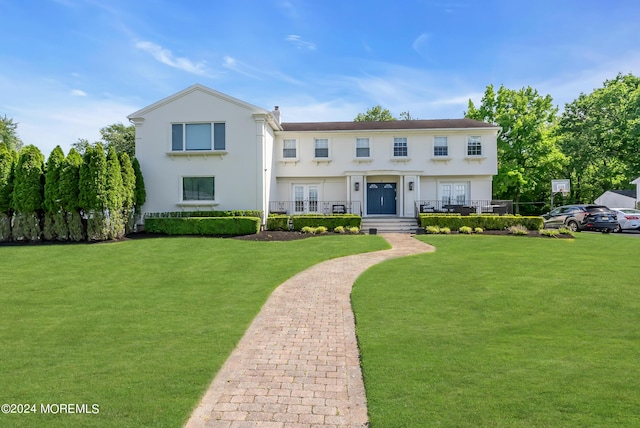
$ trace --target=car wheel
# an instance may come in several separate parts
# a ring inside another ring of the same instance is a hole
[[[576,221],[570,221],[567,223],[567,227],[573,232],[578,232],[580,231],[578,225]]]
[[[616,233],[618,233],[622,232],[621,226],[618,224],[612,231]]]

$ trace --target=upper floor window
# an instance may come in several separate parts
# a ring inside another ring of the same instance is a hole
[[[407,145],[407,138],[405,137],[397,138],[397,136],[394,140],[393,156],[396,157],[406,157],[408,156]]]
[[[182,177],[182,201],[190,201],[207,200],[211,201],[215,200],[215,178],[211,176],[207,177]]]
[[[314,157],[317,158],[328,158],[329,156],[329,150],[328,139],[315,139],[315,152]]]
[[[467,155],[470,156],[482,156],[482,148],[481,137],[479,136],[469,136],[467,139]]]
[[[356,157],[360,158],[362,157],[366,158],[370,157],[370,151],[369,138],[356,138]]]
[[[172,151],[200,151],[225,150],[226,145],[225,138],[225,123],[182,123],[178,124],[172,124]]]
[[[434,137],[434,147],[433,156],[436,157],[447,157],[448,155],[448,138],[446,137]]]
[[[297,157],[297,153],[296,140],[294,139],[287,139],[283,140],[283,158],[295,158]]]

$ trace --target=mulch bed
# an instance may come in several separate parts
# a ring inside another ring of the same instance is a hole
[[[323,235],[316,235],[292,231],[262,231],[256,234],[240,236],[217,236],[214,238],[224,238],[251,241],[290,241],[317,237]],[[35,242],[23,241],[13,242],[0,242],[0,246],[44,245],[53,245],[94,244],[93,242],[88,242],[84,241],[80,242],[42,241]],[[169,235],[140,232],[131,234],[120,240],[114,241],[105,241],[95,242],[95,244],[112,242],[119,242],[134,239],[151,239],[171,236]],[[519,237],[557,239],[573,239],[572,235],[558,235],[554,237],[550,237],[542,235],[537,231],[529,231],[528,235],[519,235]],[[481,234],[486,235],[499,235],[506,236],[510,235],[507,230],[486,230]],[[459,233],[456,231],[451,231],[451,236]],[[325,235],[332,235],[331,232]]]

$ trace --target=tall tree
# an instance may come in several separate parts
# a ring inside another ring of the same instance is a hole
[[[354,120],[354,122],[379,121],[391,121],[396,120],[388,109],[384,108],[380,105],[376,105],[376,106],[369,108],[366,113],[359,113]]]
[[[91,241],[99,241],[108,239],[109,235],[109,227],[105,216],[106,204],[106,186],[107,164],[104,149],[99,143],[94,147],[88,147],[83,157],[83,162],[80,169],[79,184],[80,193],[79,198],[80,205],[87,219],[87,239]]]
[[[108,237],[111,239],[118,239],[123,237],[125,233],[125,222],[123,216],[123,196],[124,190],[120,163],[115,149],[112,145],[108,150],[106,161],[105,192],[105,198],[104,203],[105,209],[105,213],[108,223]]]
[[[123,188],[122,199],[122,213],[125,224],[125,233],[129,233],[133,231],[135,223],[134,210],[136,183],[136,175],[130,159],[127,153],[121,153],[119,157],[122,179]]]
[[[631,181],[640,176],[640,78],[630,74],[625,75],[619,74],[614,79],[605,81],[602,88],[598,88],[589,94],[582,94],[574,101],[566,105],[559,122],[558,133],[560,146],[569,159],[566,171],[567,176],[572,180],[572,196],[575,201],[584,202],[592,202],[601,194],[607,190],[632,188]]]
[[[45,240],[67,240],[68,233],[65,216],[61,209],[60,202],[60,174],[64,160],[64,154],[60,146],[56,146],[47,159],[46,168],[44,190],[44,222],[43,235]]]
[[[512,199],[517,202],[546,200],[550,194],[550,180],[557,178],[565,159],[558,147],[552,131],[556,120],[557,109],[553,105],[551,95],[542,96],[535,90],[530,87],[514,90],[501,86],[496,93],[490,84],[486,89],[479,108],[470,100],[465,117],[496,124],[502,128],[498,138],[498,174],[494,180],[494,197],[498,199]]]
[[[0,241],[7,241],[11,239],[11,229],[13,213],[11,200],[14,186],[15,170],[18,158],[18,152],[14,149],[9,149],[6,144],[0,142]]]
[[[134,204],[137,217],[141,214],[141,208],[146,200],[146,192],[144,180],[143,176],[139,162],[137,158],[133,158],[132,164],[136,179]]]
[[[6,145],[8,149],[14,149],[20,151],[23,146],[23,142],[19,137],[17,132],[17,128],[18,124],[13,122],[13,119],[9,118],[5,115],[2,117],[0,117],[0,142]]]
[[[15,212],[14,217],[14,224],[13,235],[14,239],[21,240],[37,241],[41,239],[41,229],[40,222],[42,213],[44,194],[43,190],[44,168],[44,156],[36,146],[28,145],[21,150],[16,168],[14,186],[12,200],[12,205]]]
[[[61,208],[65,212],[66,222],[69,233],[69,240],[74,241],[81,241],[85,239],[86,233],[81,214],[81,206],[79,200],[80,186],[79,188],[80,175],[80,171],[83,161],[81,156],[73,147],[65,159],[60,172],[59,189]]]
[[[106,149],[113,147],[117,153],[127,153],[130,158],[135,156],[135,126],[133,125],[126,126],[121,123],[116,123],[102,128],[100,131],[102,137],[101,141]]]

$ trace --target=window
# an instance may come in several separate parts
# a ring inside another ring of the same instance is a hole
[[[200,151],[225,150],[225,123],[197,123],[193,124],[172,124],[172,151]]]
[[[481,137],[479,136],[469,136],[467,140],[467,155],[470,156],[482,156],[482,150]]]
[[[394,138],[394,147],[393,156],[396,157],[407,157],[408,154],[407,149],[407,138],[403,137],[401,138]]]
[[[356,138],[356,157],[362,158],[361,157],[367,158],[370,157],[370,153],[369,138]]]
[[[328,158],[329,154],[328,139],[315,139],[315,158]]]
[[[211,201],[215,200],[215,195],[214,191],[215,185],[215,177],[183,177],[183,186],[182,197],[183,201],[191,201],[206,200]]]
[[[436,157],[447,157],[448,155],[448,141],[447,137],[434,137],[434,149],[433,156]]]
[[[286,139],[284,140],[283,141],[283,158],[296,158],[297,156],[296,141],[295,139]]]

